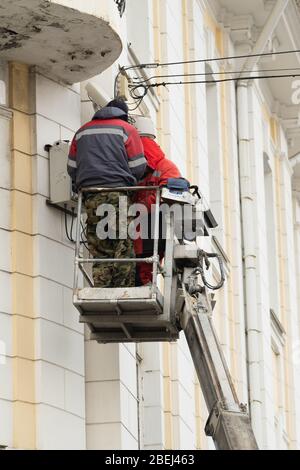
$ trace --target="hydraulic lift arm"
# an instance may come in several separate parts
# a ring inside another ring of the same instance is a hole
[[[258,448],[245,405],[240,404],[214,328],[212,322],[212,311],[210,298],[206,286],[196,286],[197,270],[195,275],[188,278],[193,280],[189,288],[182,282],[182,289],[185,302],[180,317],[180,323],[186,337],[202,391],[210,414],[205,429],[206,434],[213,438],[216,448],[220,450],[257,450]]]
[[[210,228],[216,227],[216,222],[209,210],[200,211],[195,203],[191,214],[188,210],[179,218],[171,211],[165,216],[166,226],[166,245],[164,266],[160,265],[158,253],[160,188],[156,187],[155,235],[154,252],[152,257],[138,260],[131,258],[131,262],[150,262],[153,266],[153,281],[151,286],[111,288],[96,288],[83,265],[99,262],[129,262],[127,259],[87,258],[81,252],[81,218],[77,220],[73,303],[80,312],[80,321],[88,324],[91,331],[91,338],[101,343],[159,341],[173,341],[178,339],[180,331],[184,331],[209,413],[205,433],[213,438],[216,448],[222,450],[254,450],[258,449],[246,408],[239,401],[216,334],[212,322],[212,297],[210,292],[221,288],[225,280],[222,259],[217,253],[207,253],[200,249],[196,241],[197,236],[208,236]],[[221,278],[217,285],[210,284],[205,275],[205,268],[209,268],[211,258],[218,259],[221,273]],[[109,192],[110,188],[85,188],[79,193],[77,214],[81,214],[82,196],[84,192]],[[171,189],[165,188],[161,192],[168,201],[174,197],[176,202],[179,197],[176,191],[173,197]],[[79,268],[83,272],[88,282],[88,287],[79,287]],[[177,222],[180,229],[184,221],[188,222],[185,236],[175,231]],[[159,272],[163,275],[163,296],[160,292],[157,280]],[[135,190],[153,190],[153,187],[130,187],[130,191]],[[125,191],[129,188],[114,188],[114,190]],[[183,202],[189,204],[189,199],[183,196]],[[202,211],[205,217],[202,221]]]

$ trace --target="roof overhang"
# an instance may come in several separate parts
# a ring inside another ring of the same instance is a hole
[[[238,0],[212,0],[217,16],[229,33],[235,46],[235,55],[256,53],[264,53],[300,50],[300,37],[299,33],[300,23],[300,0],[292,0],[288,2],[276,0],[254,0],[242,2]],[[260,58],[252,58],[256,65],[253,74],[257,76],[277,76],[277,78],[268,78],[257,81],[257,86],[261,91],[270,111],[279,118],[286,135],[289,146],[289,157],[300,152],[300,105],[299,101],[300,73],[300,53],[293,53],[289,54],[260,56]],[[265,37],[266,41],[260,42],[263,33],[276,8],[280,6],[280,2],[284,6],[279,18],[274,17],[269,25],[269,34]],[[249,63],[241,61],[234,64],[236,70],[241,70],[244,65],[247,70],[251,70],[251,59]],[[263,44],[262,49],[256,50],[259,44]]]
[[[122,50],[122,43],[120,38],[108,22],[98,16],[85,13],[76,9],[61,5],[58,0],[51,1],[45,0],[1,0],[0,9],[0,59],[15,61],[37,66],[41,71],[62,81],[71,84],[85,80],[102,72],[115,62]]]

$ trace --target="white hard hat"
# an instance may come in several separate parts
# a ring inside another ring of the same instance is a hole
[[[156,130],[153,122],[151,118],[152,117],[147,117],[139,115],[134,115],[133,117],[132,115],[133,122],[134,120],[133,124],[136,128],[141,136],[147,136],[151,138],[156,138]]]

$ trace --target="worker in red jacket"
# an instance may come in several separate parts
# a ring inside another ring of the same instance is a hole
[[[151,118],[142,116],[135,116],[135,125],[140,135],[144,150],[144,154],[147,161],[147,166],[144,178],[138,184],[142,186],[162,186],[166,185],[169,178],[181,178],[180,172],[174,163],[165,157],[164,153],[158,144],[155,142],[156,132]],[[134,246],[136,257],[147,257],[153,255],[154,242],[151,238],[146,240],[139,238],[134,241]],[[137,263],[137,274],[136,285],[145,285],[152,282],[152,264],[144,263]],[[139,191],[136,196],[135,202],[145,205],[149,214],[155,209],[156,195],[156,190],[151,191]],[[159,239],[159,254],[161,259],[163,258],[165,249],[165,240]]]

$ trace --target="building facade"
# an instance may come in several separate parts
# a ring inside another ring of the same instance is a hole
[[[115,81],[120,66],[148,63],[173,64],[129,72],[132,81],[135,77],[161,82],[197,81],[202,83],[186,85],[172,84],[151,89],[134,112],[152,116],[158,131],[158,140],[166,154],[194,184],[198,184],[219,223],[210,247],[222,255],[226,270],[226,285],[217,295],[214,322],[241,402],[248,404],[255,434],[261,449],[300,449],[300,147],[299,121],[300,83],[296,76],[300,57],[297,53],[277,54],[282,51],[300,50],[300,6],[297,0],[254,0],[242,2],[235,0],[128,0],[124,2],[88,0],[3,0],[1,9],[0,68],[0,240],[0,447],[17,449],[214,449],[212,440],[203,433],[208,414],[184,336],[176,343],[162,343],[102,345],[90,340],[88,331],[84,331],[72,302],[74,244],[66,237],[65,224],[70,225],[70,218],[46,203],[49,198],[49,155],[45,146],[60,140],[70,140],[80,125],[91,118],[94,109],[85,88],[90,81],[98,90],[104,103],[113,98],[115,84],[119,93],[123,93],[124,80]],[[254,79],[262,76],[287,75],[283,78]],[[129,105],[132,110],[136,104],[129,99]]]

